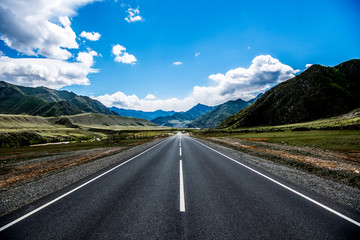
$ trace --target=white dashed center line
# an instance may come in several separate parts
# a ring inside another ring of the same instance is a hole
[[[182,160],[180,160],[180,212],[185,212],[185,207],[184,190],[183,177]]]

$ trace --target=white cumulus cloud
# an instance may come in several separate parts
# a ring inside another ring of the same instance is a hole
[[[12,58],[4,56],[0,56],[0,79],[14,84],[33,87],[42,86],[58,89],[64,86],[73,85],[89,85],[90,83],[87,76],[92,73],[98,73],[97,69],[92,68],[94,61],[93,57],[99,55],[94,51],[90,50],[87,52],[80,52],[77,57],[77,62],[68,62],[63,60],[55,59],[33,58]]]
[[[240,67],[235,69],[230,70],[224,74],[220,73],[210,75],[209,78],[218,84],[214,87],[195,87],[194,90],[197,96],[216,96],[217,99],[226,99],[238,97],[245,99],[248,99],[258,92],[263,91],[271,87],[271,86],[286,80],[295,76],[295,74],[300,70],[295,70],[291,67],[282,63],[277,59],[274,58],[269,55],[261,55],[254,58],[250,67],[248,68],[244,68]]]
[[[70,19],[66,16],[59,16],[59,21],[63,27],[68,27],[72,24],[71,23]]]
[[[183,63],[179,61],[173,62],[173,64],[177,66],[179,65],[182,65]]]
[[[201,54],[198,52],[197,52],[195,53],[195,57],[197,57]]]
[[[87,67],[89,68],[93,66],[94,62],[93,56],[98,56],[98,54],[97,52],[92,50],[88,50],[88,52],[81,52],[78,54],[77,61],[82,63]]]
[[[125,19],[128,23],[132,22],[143,21],[143,19],[140,15],[139,7],[135,9],[131,8],[130,7],[127,11],[128,15]]]
[[[65,60],[73,56],[67,49],[77,49],[78,45],[76,41],[76,35],[72,29],[70,17],[77,15],[76,9],[96,0],[59,0],[55,1],[33,0],[2,0],[0,3],[0,39],[4,41],[7,46],[17,51],[26,55],[36,56],[40,55],[45,57]]]
[[[306,69],[312,66],[314,64],[306,64],[305,68],[306,66]]]
[[[148,94],[145,98],[147,100],[155,100],[156,98],[156,96],[152,94]]]
[[[110,107],[111,106],[115,106],[120,108],[141,110],[146,111],[154,111],[159,109],[168,110],[176,110],[181,111],[186,110],[193,106],[194,106],[194,101],[190,98],[183,99],[181,100],[176,98],[164,99],[166,100],[158,99],[140,99],[135,95],[127,95],[120,91],[110,95],[108,94],[96,97],[91,97],[98,100],[106,106]]]
[[[240,67],[235,69],[230,70],[224,74],[220,73],[210,75],[209,79],[215,83],[210,86],[194,86],[192,93],[187,97],[183,99],[174,98],[168,99],[140,99],[135,95],[127,95],[121,92],[117,92],[111,95],[107,94],[102,96],[93,97],[100,101],[107,106],[116,106],[122,108],[134,109],[148,111],[153,111],[159,109],[181,111],[185,111],[197,104],[200,103],[212,106],[221,104],[227,101],[241,98],[247,100],[255,97],[260,92],[262,92],[274,85],[294,77],[300,70],[295,70],[291,67],[268,55],[261,55],[254,58],[249,68],[244,68]]]
[[[136,109],[140,109],[141,106],[139,98],[135,95],[126,95],[123,93],[119,91],[111,95],[107,94],[103,95],[104,96],[93,97],[93,98],[98,100],[104,104],[104,105],[109,107],[112,106],[116,106],[121,108]]]
[[[98,41],[100,38],[101,36],[102,35],[97,32],[87,32],[83,31],[80,35],[80,37],[86,38],[87,39],[91,41]]]
[[[126,48],[123,46],[118,44],[112,47],[112,52],[115,56],[114,61],[129,64],[134,64],[138,61],[135,56],[126,52]]]

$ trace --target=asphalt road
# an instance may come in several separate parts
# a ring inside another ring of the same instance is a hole
[[[0,239],[212,239],[359,239],[360,233],[359,214],[333,204],[328,210],[326,205],[321,205],[321,199],[306,198],[311,194],[295,186],[290,186],[282,180],[269,176],[266,172],[247,167],[213,150],[192,138],[179,134],[164,141],[148,150],[100,172],[69,187],[42,199],[0,219],[1,228]]]

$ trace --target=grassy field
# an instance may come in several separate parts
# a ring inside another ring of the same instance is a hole
[[[351,130],[360,130],[360,109],[355,109],[355,110],[347,114],[342,115],[337,117],[322,119],[317,120],[308,122],[296,123],[283,125],[271,126],[265,126],[244,128],[240,128],[232,130],[223,129],[219,131],[236,132],[268,132],[272,131],[299,130],[346,130],[344,129]]]
[[[114,116],[92,113],[85,113],[72,116],[50,117],[49,118],[43,117],[24,115],[12,115],[0,114],[0,147],[16,147],[49,142],[72,141],[77,141],[88,140],[97,138],[101,139],[105,139],[110,135],[118,134],[124,132],[130,133],[134,139],[141,135],[151,135],[157,132],[170,131],[171,128],[160,127],[146,120],[133,118],[127,118],[119,116]]]
[[[20,147],[0,148],[0,189],[2,190],[15,187],[65,170],[91,162],[119,153],[136,146],[152,141],[157,138],[163,138],[173,134],[168,131],[150,131],[142,132],[139,131],[135,132],[129,132],[110,135],[104,138],[86,139],[82,141],[68,142],[63,142],[60,144],[44,144]]]
[[[42,130],[55,129],[59,127],[49,122],[49,118],[35,116],[23,115],[14,115],[0,114],[0,128],[2,132],[12,132],[26,130]]]
[[[314,147],[323,149],[343,151],[349,151],[353,150],[360,151],[360,130],[319,130],[301,131],[297,131],[285,130],[287,131],[273,132],[251,132],[245,133],[237,132],[227,133],[214,131],[210,132],[203,132],[201,135],[208,137],[227,137],[245,139],[243,140],[259,141],[289,145],[303,147]]]
[[[66,152],[81,150],[86,150],[100,148],[104,148],[123,147],[127,148],[150,141],[157,138],[161,138],[166,137],[175,133],[171,131],[166,130],[162,131],[148,131],[140,132],[142,131],[122,133],[109,135],[105,137],[99,138],[84,138],[84,140],[79,139],[65,144],[53,145],[46,145],[14,147],[6,148],[0,148],[0,167],[11,163],[15,161],[20,161],[47,156],[55,154],[60,154]]]
[[[177,131],[167,128],[159,127],[146,120],[133,118],[126,118],[119,116],[111,116],[100,114],[89,113],[70,116],[52,117],[48,118],[42,117],[22,115],[0,115],[0,188],[11,187],[61,171],[76,166],[100,159],[120,152],[155,139],[167,137]]]
[[[209,130],[193,130],[192,132],[196,135],[204,136],[221,137],[227,136],[234,138],[250,139],[256,141],[263,141],[271,143],[287,144],[290,145],[304,147],[313,147],[332,150],[349,151],[353,150],[360,151],[360,115],[358,110],[342,116],[308,122],[274,126],[265,126],[259,127],[243,128],[232,130],[221,129]]]

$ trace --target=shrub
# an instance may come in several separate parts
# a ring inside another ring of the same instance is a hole
[[[18,132],[10,133],[2,132],[4,133],[0,133],[0,147],[2,148],[17,147],[27,146],[33,144],[47,143],[47,140],[38,134],[33,132]]]

